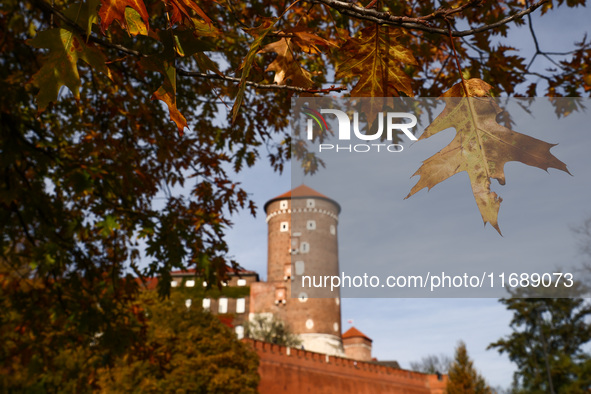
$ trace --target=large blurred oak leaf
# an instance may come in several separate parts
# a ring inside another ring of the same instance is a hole
[[[101,21],[100,27],[104,33],[112,23],[116,21],[127,30],[129,30],[129,28],[125,14],[126,7],[130,7],[139,13],[147,29],[149,29],[149,16],[145,5],[142,0],[101,0],[101,7],[99,11],[99,14]]]
[[[78,60],[82,60],[99,72],[110,75],[109,70],[106,65],[106,58],[102,52],[91,44],[87,44],[76,34],[66,29],[56,28],[40,32],[32,39],[27,42],[37,48],[49,48],[49,53],[43,62],[41,69],[32,77],[31,83],[40,88],[37,97],[38,110],[43,111],[50,102],[56,102],[60,88],[65,85],[72,93],[77,100],[81,97],[79,91],[81,84],[77,64]]]
[[[496,116],[503,111],[492,98],[486,96],[491,86],[479,79],[471,79],[465,82],[469,98],[466,97],[461,83],[455,85],[441,97],[448,97],[444,110],[425,130],[418,140],[423,140],[449,128],[456,129],[456,136],[449,145],[425,161],[413,176],[419,175],[420,179],[407,196],[408,198],[424,188],[431,188],[455,174],[464,171],[468,173],[476,202],[485,224],[489,223],[501,234],[497,219],[500,205],[502,199],[490,189],[491,179],[496,179],[501,185],[505,185],[504,164],[510,161],[517,161],[546,170],[550,168],[555,168],[569,173],[565,164],[551,154],[550,150],[554,145],[511,130],[497,123]]]

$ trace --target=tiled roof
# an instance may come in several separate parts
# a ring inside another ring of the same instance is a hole
[[[270,200],[274,200],[283,199],[294,197],[319,197],[328,199],[328,197],[307,186],[303,184],[291,190]]]
[[[295,198],[304,198],[313,197],[322,199],[327,200],[333,203],[338,207],[338,211],[340,212],[340,206],[337,202],[323,194],[313,189],[306,185],[303,184],[287,192],[273,198],[266,202],[264,206],[265,212],[268,205],[273,202],[279,200]]]
[[[345,332],[342,336],[343,339],[357,337],[361,337],[367,339],[367,340],[372,341],[371,339],[354,327],[351,327],[350,329]]]

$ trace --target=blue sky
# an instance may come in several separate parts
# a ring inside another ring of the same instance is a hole
[[[582,130],[546,130],[543,136],[535,136],[550,142],[561,142],[552,152],[566,163],[575,177],[553,170],[549,173],[519,164],[506,165],[507,185],[503,187],[493,186],[504,199],[499,218],[504,238],[499,237],[491,226],[483,227],[472,196],[466,176],[460,173],[428,193],[424,191],[405,201],[401,201],[417,179],[409,179],[408,167],[393,169],[385,179],[383,193],[389,193],[401,216],[426,216],[426,210],[440,219],[432,223],[424,221],[409,227],[410,220],[406,218],[408,239],[430,235],[434,249],[444,247],[444,238],[437,238],[437,227],[443,233],[452,233],[459,228],[468,228],[473,241],[486,245],[489,240],[493,250],[503,249],[503,244],[521,245],[520,253],[538,249],[537,253],[555,261],[575,261],[579,258],[569,226],[576,226],[587,215],[591,215],[591,208],[585,211],[575,209],[559,210],[560,206],[577,207],[591,196],[582,185],[589,180],[589,161],[579,160],[589,144],[584,138],[589,128]],[[509,326],[511,315],[495,298],[445,299],[347,298],[342,301],[343,331],[349,328],[348,320],[374,340],[373,356],[383,360],[397,360],[404,367],[426,355],[444,353],[452,356],[458,340],[464,340],[476,366],[493,386],[509,387],[515,366],[506,357],[486,348],[490,343],[511,332]],[[289,167],[283,175],[272,172],[263,160],[253,168],[245,170],[238,176],[261,210],[256,219],[244,212],[234,217],[235,226],[228,234],[231,254],[246,268],[256,270],[265,278],[267,260],[266,225],[262,207],[266,201],[293,188]],[[535,16],[534,21],[542,49],[549,51],[563,51],[572,47],[573,40],[580,38],[588,28],[591,14],[588,9],[565,9],[556,14],[550,13],[543,17]],[[511,30],[511,44],[527,53],[533,53],[533,45],[527,27]],[[417,145],[413,147],[425,158],[437,151],[428,144]],[[441,149],[453,136],[453,132],[440,136],[433,144]],[[549,66],[549,62],[539,58],[534,67],[540,72]],[[340,237],[347,222],[349,213],[344,209],[341,215]],[[560,222],[539,221],[553,211],[555,218],[563,216]],[[576,191],[570,194],[564,192],[564,188]],[[325,192],[322,187],[316,187],[320,192]],[[406,163],[411,167],[417,163]]]
[[[421,264],[431,261],[430,269],[464,269],[530,272],[537,269],[552,272],[554,267],[580,260],[571,228],[591,213],[588,203],[590,196],[591,175],[587,170],[591,165],[591,158],[586,149],[589,144],[588,127],[584,124],[587,114],[578,114],[555,124],[551,123],[552,116],[516,116],[517,130],[558,145],[551,152],[565,162],[574,176],[552,169],[548,172],[516,163],[506,164],[507,186],[492,186],[503,198],[499,219],[505,237],[500,237],[491,226],[483,227],[465,172],[458,174],[427,192],[423,191],[407,200],[403,199],[417,179],[410,177],[423,160],[447,144],[454,136],[452,129],[431,140],[405,144],[405,151],[397,155],[389,166],[379,161],[393,160],[382,155],[370,160],[354,160],[346,170],[334,170],[335,163],[328,161],[327,169],[316,176],[306,178],[305,183],[337,200],[343,207],[339,222],[340,268],[353,272],[360,267],[359,261],[371,261],[375,264],[365,264],[357,272],[406,268],[409,274],[416,274]],[[508,333],[511,316],[495,298],[448,299],[376,298],[345,298],[342,303],[343,331],[350,327],[349,321],[374,340],[374,356],[383,360],[397,360],[404,367],[426,355],[444,353],[452,356],[458,340],[464,340],[476,365],[492,385],[508,387],[514,368],[507,357],[485,347]],[[246,268],[258,271],[264,279],[266,272],[266,225],[262,211],[256,219],[244,214],[236,216],[234,229],[228,234],[231,252]],[[258,205],[302,183],[297,171],[279,176],[262,163],[240,175],[242,182],[251,191]],[[541,111],[548,115],[546,99],[539,99],[533,106],[535,115]],[[326,156],[345,167],[352,156]],[[363,176],[363,161],[373,171],[371,176]],[[471,296],[479,298],[479,291]]]

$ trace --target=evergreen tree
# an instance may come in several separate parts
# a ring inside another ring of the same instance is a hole
[[[492,391],[484,379],[476,370],[473,365],[473,363],[470,359],[464,342],[460,342],[457,347],[454,360],[449,370],[448,374],[449,380],[447,386],[447,394],[487,394],[492,393]]]

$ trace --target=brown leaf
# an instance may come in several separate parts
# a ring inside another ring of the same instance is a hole
[[[377,114],[381,109],[383,104],[381,97],[398,97],[402,93],[407,96],[413,96],[410,77],[402,69],[401,64],[417,65],[416,60],[410,50],[396,43],[402,32],[389,27],[381,27],[375,24],[362,30],[359,37],[350,37],[340,49],[345,55],[345,60],[337,65],[336,79],[351,78],[359,78],[357,83],[351,91],[351,97],[371,97],[362,105],[362,110],[365,114],[368,122],[374,122]]]
[[[373,25],[362,30],[359,38],[349,38],[341,48],[346,57],[337,67],[336,78],[359,78],[358,82],[352,90],[351,95],[355,97],[387,97],[400,96],[401,91],[408,96],[413,96],[410,77],[404,72],[400,65],[401,63],[416,65],[416,60],[410,50],[396,43],[397,39],[401,36],[400,32],[392,28]]]
[[[424,188],[430,189],[453,175],[463,171],[468,173],[475,199],[485,224],[489,223],[501,234],[497,219],[499,207],[502,200],[498,195],[490,190],[491,179],[496,179],[501,185],[505,185],[504,164],[510,161],[519,161],[525,164],[543,169],[554,168],[568,172],[566,165],[551,154],[550,150],[554,145],[514,131],[498,124],[496,118],[502,110],[491,97],[485,97],[491,87],[480,79],[471,79],[465,82],[469,97],[457,97],[465,94],[461,83],[455,85],[442,97],[450,97],[446,102],[446,106],[442,112],[425,131],[418,140],[423,140],[443,130],[454,127],[456,131],[456,136],[449,145],[425,161],[414,175],[419,175],[420,179],[406,198],[411,196]]]
[[[278,41],[269,44],[262,48],[259,53],[265,53],[274,52],[278,55],[273,62],[267,67],[266,71],[274,71],[275,73],[274,82],[279,85],[288,84],[295,86],[307,88],[314,86],[310,72],[301,68],[293,55],[292,49],[293,50],[290,38],[283,38]]]
[[[338,46],[332,41],[327,40],[315,34],[310,32],[308,27],[302,26],[297,26],[297,27],[285,30],[285,34],[293,34],[292,40],[293,44],[297,45],[301,50],[307,53],[312,53],[317,54],[321,52],[317,46],[334,47]]]

